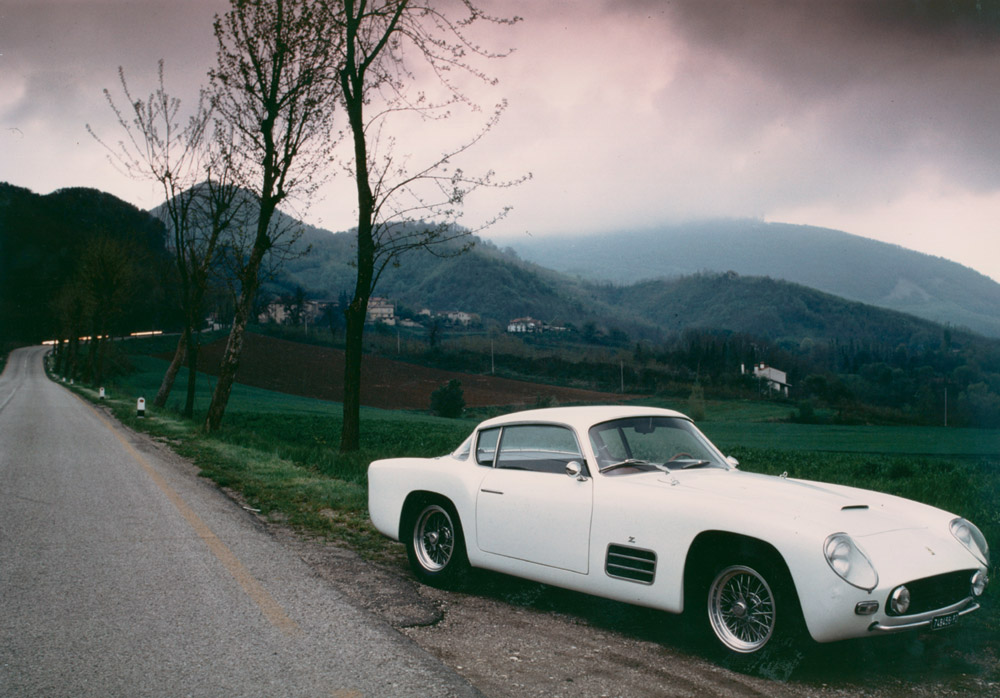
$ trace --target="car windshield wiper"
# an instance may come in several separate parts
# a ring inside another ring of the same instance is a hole
[[[685,469],[701,467],[712,464],[712,462],[708,460],[691,459],[689,460],[686,459],[673,462],[681,469]]]
[[[674,459],[662,464],[655,464],[655,467],[669,474],[674,470],[681,470],[706,466],[712,464],[713,461],[696,459]]]
[[[599,472],[603,473],[625,467],[643,466],[654,465],[647,460],[630,458],[607,465],[599,467]]]

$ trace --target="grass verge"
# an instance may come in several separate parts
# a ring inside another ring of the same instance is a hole
[[[137,417],[137,398],[155,394],[165,361],[132,356],[136,371],[106,387],[107,398],[100,401],[97,390],[79,384],[71,387],[81,395],[108,408],[121,423],[165,443],[200,469],[201,475],[238,494],[243,503],[271,521],[285,523],[307,533],[341,541],[368,559],[402,554],[401,547],[379,534],[369,522],[367,504],[367,466],[372,460],[400,455],[435,456],[452,451],[470,432],[475,422],[364,408],[362,412],[362,448],[351,454],[338,454],[342,418],[341,405],[236,385],[221,430],[210,435],[201,428],[205,415],[196,409],[195,419],[184,419],[179,411],[187,376],[183,371],[178,375],[173,396],[165,409],[152,408],[152,397],[146,399],[146,416]],[[200,376],[196,405],[208,406],[211,383]]]

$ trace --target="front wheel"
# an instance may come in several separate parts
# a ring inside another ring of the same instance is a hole
[[[751,654],[762,650],[769,642],[774,634],[778,613],[777,601],[771,586],[763,574],[746,565],[733,565],[720,570],[711,583],[708,592],[708,614],[710,627],[716,638],[726,649],[739,654]]]
[[[407,539],[407,551],[409,562],[415,574],[422,582],[436,586],[449,586],[460,582],[468,566],[461,526],[457,515],[452,507],[446,503],[433,502],[420,505],[411,521],[410,534]]]

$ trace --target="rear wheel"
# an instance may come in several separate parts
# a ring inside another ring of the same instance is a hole
[[[449,586],[460,582],[469,566],[460,521],[452,506],[444,501],[423,502],[414,509],[414,514],[410,519],[409,534],[407,538],[407,551],[409,562],[415,574],[422,582],[436,586]]]

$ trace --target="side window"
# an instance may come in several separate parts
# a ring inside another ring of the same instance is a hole
[[[476,456],[476,461],[479,465],[492,466],[493,464],[500,428],[493,428],[485,430],[479,432],[477,441]]]
[[[583,462],[583,457],[572,431],[564,427],[549,425],[517,425],[504,428],[496,461],[496,468],[518,469],[537,472],[556,473],[564,473],[568,462],[575,460]]]

